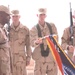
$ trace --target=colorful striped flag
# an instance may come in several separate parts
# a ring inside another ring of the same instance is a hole
[[[59,44],[56,39],[52,36],[48,36],[50,37],[46,37],[46,40],[51,52],[52,52],[54,58],[57,63],[59,70],[61,74],[62,75],[75,75],[75,66],[73,62],[72,61],[64,51],[65,50],[62,50],[61,46]]]

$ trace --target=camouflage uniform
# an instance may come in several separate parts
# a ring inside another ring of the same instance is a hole
[[[9,52],[10,48],[8,44],[8,40],[7,35],[5,29],[1,23],[0,26],[0,75],[10,75],[10,56]],[[9,14],[8,10],[9,12],[8,8],[2,5],[1,7],[0,5],[0,11],[4,12],[8,14]]]
[[[38,37],[38,32],[36,26],[35,26],[30,30],[30,34],[31,46],[34,47],[33,54],[32,52],[32,57],[35,62],[35,64],[34,75],[47,75],[45,74],[50,75],[57,75],[57,66],[55,61],[51,52],[48,53],[50,54],[46,57],[43,57],[41,54],[41,50],[40,45],[36,45],[35,42],[36,39],[40,37]],[[48,35],[50,35],[49,29],[45,23],[45,26],[43,27],[40,25],[39,25],[41,29],[41,32],[40,32],[42,35],[42,37]],[[50,23],[52,29],[52,33],[55,34],[57,34],[57,30],[54,24],[52,23]],[[45,38],[43,41],[44,45],[44,49],[48,48],[47,47],[47,44]]]
[[[62,36],[61,43],[61,47],[64,49],[62,50],[67,50],[68,45],[71,45],[72,43],[70,39],[70,28],[68,27],[67,29],[66,27]],[[75,46],[75,26],[73,26],[73,31],[74,35],[72,36],[74,36],[73,41],[73,46]],[[73,52],[69,52],[68,50],[68,54],[71,59],[73,55]]]
[[[10,34],[9,32],[10,38],[10,42],[12,57],[12,65],[13,69],[12,67],[13,72],[12,75],[27,75],[26,70],[26,62],[29,61],[30,61],[31,55],[30,41],[29,33],[29,29],[25,26],[24,26],[20,23],[18,27],[17,26],[16,30],[14,26],[12,22],[10,29]]]

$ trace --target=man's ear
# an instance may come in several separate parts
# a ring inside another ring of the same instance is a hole
[[[35,15],[38,17],[38,14]]]
[[[20,14],[19,17],[20,18],[21,18]]]

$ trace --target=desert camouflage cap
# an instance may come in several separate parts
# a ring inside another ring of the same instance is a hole
[[[12,15],[17,16],[15,15],[19,15],[19,10],[13,10],[11,11]]]
[[[8,14],[10,14],[10,12],[8,8],[9,7],[3,6],[5,5],[0,5],[0,11],[2,11]]]
[[[38,14],[46,14],[47,10],[46,12],[46,8],[39,8],[38,10]]]

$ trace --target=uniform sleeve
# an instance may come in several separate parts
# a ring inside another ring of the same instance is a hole
[[[27,61],[30,61],[31,57],[31,51],[30,40],[30,36],[29,29],[27,30],[26,41],[26,49],[27,57]]]
[[[58,33],[57,28],[54,23],[50,23],[50,24],[52,28],[52,34],[53,34],[57,35],[57,39],[58,41]]]
[[[36,47],[39,46],[35,44],[35,41],[38,37],[38,35],[36,27],[33,27],[30,31],[30,43],[32,47]]]
[[[68,43],[69,37],[69,28],[66,28],[63,33],[61,40],[61,46],[63,50],[67,50]]]
[[[7,39],[7,38],[3,30],[0,28],[0,44],[3,43],[5,43]]]

